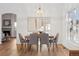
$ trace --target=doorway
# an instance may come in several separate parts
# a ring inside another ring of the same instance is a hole
[[[16,38],[16,29],[15,25],[16,19],[16,14],[10,13],[5,13],[3,14],[2,15],[2,41],[6,41],[7,35],[10,39],[15,38]]]

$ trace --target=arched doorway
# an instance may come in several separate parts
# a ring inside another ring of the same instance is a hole
[[[12,13],[6,13],[2,14],[2,42],[7,40],[4,38],[7,37],[7,36],[12,38],[16,37],[16,14]]]

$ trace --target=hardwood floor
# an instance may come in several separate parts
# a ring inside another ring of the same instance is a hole
[[[58,52],[56,48],[55,47],[54,52],[52,46],[54,45],[51,46],[50,51],[48,51],[46,46],[44,44],[42,47],[42,51],[40,52],[39,48],[37,52],[36,47],[34,44],[31,49],[32,50],[28,50],[27,45],[25,49],[25,45],[22,50],[21,48],[20,50],[21,45],[20,47],[20,44],[16,44],[16,39],[12,39],[8,41],[3,43],[4,44],[0,44],[0,56],[68,56],[69,55],[69,51],[65,49],[60,45],[58,45]]]

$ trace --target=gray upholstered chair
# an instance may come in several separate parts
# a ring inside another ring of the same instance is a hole
[[[21,50],[25,44],[25,48],[26,47],[26,43],[29,43],[29,40],[25,40],[21,34],[19,32],[19,40],[20,38],[21,48],[20,46]]]
[[[37,52],[38,50],[38,37],[36,33],[32,33],[31,35],[30,33],[29,42],[30,50],[32,45],[37,45]]]
[[[42,44],[46,44],[48,48],[48,52],[49,50],[49,35],[46,33],[41,33],[40,36],[40,52],[41,50]]]
[[[49,39],[50,47],[52,42],[53,44],[53,50],[55,45],[58,50],[58,44],[57,46],[58,38],[59,34],[57,33],[55,37],[51,40],[50,41]]]

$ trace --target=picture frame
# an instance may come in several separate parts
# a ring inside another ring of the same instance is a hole
[[[10,19],[7,19],[3,20],[3,26],[11,26],[11,20]]]

